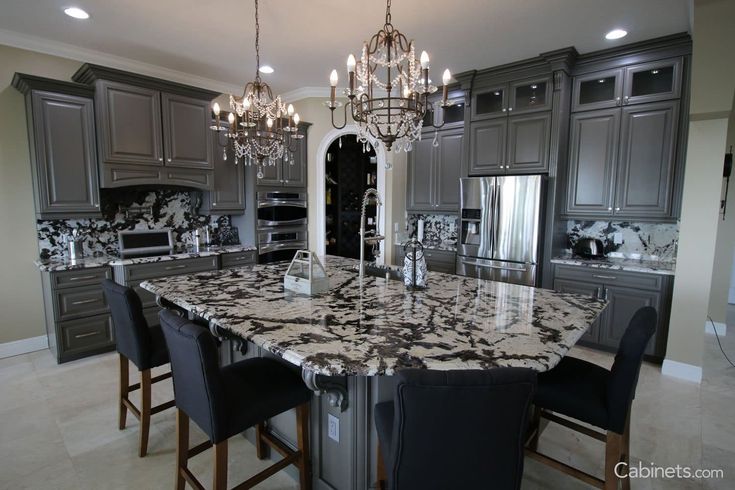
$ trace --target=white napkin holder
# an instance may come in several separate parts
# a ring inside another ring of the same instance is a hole
[[[294,257],[288,269],[284,278],[284,289],[300,294],[311,295],[316,295],[329,290],[329,279],[325,269],[315,253],[307,250],[299,250]]]

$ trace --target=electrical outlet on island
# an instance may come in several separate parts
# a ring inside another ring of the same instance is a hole
[[[331,414],[327,414],[328,416],[328,437],[339,444],[339,418]]]

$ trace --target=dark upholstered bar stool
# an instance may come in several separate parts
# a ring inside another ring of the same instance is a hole
[[[521,484],[524,454],[523,443],[527,427],[528,415],[536,384],[536,373],[530,369],[516,368],[499,368],[488,370],[429,371],[425,370],[405,370],[399,372],[394,401],[375,405],[375,422],[379,439],[378,476],[380,486],[384,487],[386,477],[389,490],[476,489],[484,488],[505,489],[519,489]]]
[[[634,314],[622,338],[611,370],[573,357],[565,357],[554,369],[538,375],[538,387],[534,402],[536,409],[534,413],[533,433],[528,450],[529,456],[599,488],[617,489],[619,480],[615,474],[615,465],[621,462],[629,463],[630,419],[630,409],[634,397],[643,356],[647,344],[655,331],[657,320],[656,310],[651,307],[643,307]],[[541,417],[566,426],[605,443],[605,480],[600,479],[538,452],[538,441],[541,429]],[[603,429],[606,434],[559,416],[555,412]],[[630,488],[630,479],[626,478],[622,480],[623,488]]]
[[[151,415],[158,413],[174,406],[173,400],[154,407],[151,406],[151,385],[171,377],[170,372],[151,378],[151,369],[169,363],[169,358],[160,325],[149,326],[144,318],[141,300],[133,289],[119,285],[106,278],[102,284],[107,301],[110,307],[115,329],[116,346],[119,356],[119,429],[124,430],[128,409],[140,422],[139,456],[144,457],[147,452],[148,439]],[[129,385],[129,361],[133,362],[140,371],[140,383]],[[129,399],[129,394],[137,389],[141,389],[141,405],[139,410]]]
[[[188,459],[214,445],[214,490],[224,490],[227,486],[227,465],[228,439],[251,427],[256,426],[256,447],[258,459],[264,459],[265,443],[282,455],[282,459],[234,488],[251,488],[290,464],[294,464],[299,469],[301,489],[311,489],[311,474],[308,437],[310,392],[298,375],[279,362],[269,358],[251,358],[219,368],[216,343],[209,331],[167,310],[163,310],[159,315],[170,354],[177,410],[177,449],[176,488],[182,490],[187,482],[194,488],[204,488],[188,468]],[[298,449],[293,451],[264,431],[264,423],[267,419],[296,407]],[[189,449],[189,421],[191,417],[211,440]]]

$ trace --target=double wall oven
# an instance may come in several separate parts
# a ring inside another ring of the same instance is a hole
[[[307,196],[305,192],[280,191],[259,191],[257,195],[257,241],[260,263],[272,262],[292,259],[296,251],[300,249],[306,249],[308,245],[307,226]]]

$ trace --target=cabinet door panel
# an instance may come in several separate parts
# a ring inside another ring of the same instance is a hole
[[[612,215],[613,181],[617,158],[619,141],[620,109],[609,109],[599,111],[573,114],[571,120],[571,128],[570,161],[568,179],[567,214],[578,215],[607,216]]]
[[[650,104],[625,107],[622,112],[621,146],[618,167],[615,214],[620,216],[641,217],[666,217],[670,215],[678,113],[678,101],[670,101]]]
[[[576,112],[578,111],[600,109],[616,107],[622,105],[622,99],[624,72],[621,68],[607,71],[594,73],[580,76],[574,78],[573,87],[573,100],[572,111]]]
[[[436,150],[436,163],[434,167],[434,175],[436,182],[436,210],[458,212],[459,208],[459,182],[463,157],[464,139],[464,129],[455,130],[442,131],[438,134],[439,146]]]
[[[258,185],[267,186],[281,186],[283,181],[283,165],[281,161],[276,162],[275,164],[271,165],[266,161],[262,167],[259,167],[263,174],[263,178],[258,178],[257,183]]]
[[[305,137],[292,144],[296,146],[292,160],[283,163],[283,171],[284,185],[291,187],[307,187],[307,170],[306,137]]]
[[[472,108],[472,120],[477,120],[498,117],[502,117],[507,115],[508,99],[508,87],[504,85],[496,88],[479,90],[473,97],[474,101]]]
[[[210,122],[210,110],[208,101],[164,93],[162,97],[162,106],[166,162],[166,166],[213,169],[211,132],[209,128]]]
[[[514,117],[509,118],[508,139],[509,150],[508,163],[509,170],[514,173],[536,173],[548,171],[548,162],[551,120],[551,113],[543,113],[545,114]]]
[[[652,306],[661,314],[663,297],[661,291],[648,291],[605,285],[605,296],[609,303],[608,308],[608,319],[600,333],[600,343],[608,347],[617,348],[630,321],[637,310],[646,306]],[[646,354],[653,354],[656,343],[654,334],[646,349]]]
[[[625,73],[625,92],[623,100],[624,105],[642,103],[647,103],[662,100],[675,99],[680,97],[681,88],[682,62],[681,58],[676,58],[626,67]]]
[[[43,217],[64,217],[85,216],[99,213],[99,197],[93,105],[92,99],[68,95],[34,91],[32,95],[32,106],[33,132],[32,143],[35,147],[34,173],[37,186],[37,214]]]
[[[413,149],[408,156],[408,195],[407,210],[430,210],[435,208],[434,203],[434,182],[432,176],[432,170],[434,165],[435,153],[432,144],[432,138],[427,138],[413,142]]]
[[[469,175],[496,175],[505,173],[507,128],[508,122],[507,118],[500,118],[486,121],[471,123],[470,130],[470,152]]]
[[[554,279],[554,290],[561,292],[579,294],[591,297],[597,297],[601,288],[601,284],[589,283],[559,279]],[[596,322],[588,329],[580,339],[580,341],[591,343],[598,343],[599,339],[599,334],[601,327],[604,323],[606,313],[604,312]]]
[[[232,147],[228,144],[226,148],[219,146],[218,138],[222,139],[219,133],[212,132],[210,136],[213,141],[214,150],[213,154],[214,166],[214,190],[205,194],[202,206],[202,211],[219,213],[240,214],[245,211],[245,174],[244,170],[245,164],[241,161],[236,161]],[[223,158],[226,152],[227,158]]]
[[[163,152],[160,93],[155,90],[106,81],[100,81],[97,88],[98,125],[102,160],[106,163],[118,163],[163,165]]]
[[[542,79],[528,80],[511,84],[510,89],[510,100],[508,110],[509,115],[531,112],[551,110],[551,91],[552,87],[551,80],[547,78]]]

